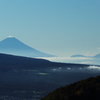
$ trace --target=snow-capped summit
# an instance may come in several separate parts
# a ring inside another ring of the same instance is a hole
[[[6,38],[14,38],[14,36],[9,36]]]

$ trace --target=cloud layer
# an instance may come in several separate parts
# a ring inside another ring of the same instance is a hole
[[[46,59],[50,61],[59,62],[69,63],[73,63],[86,64],[93,64],[98,65],[99,62],[96,62],[93,58],[87,57],[44,57],[41,59]]]

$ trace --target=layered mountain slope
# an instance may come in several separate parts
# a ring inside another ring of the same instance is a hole
[[[27,57],[17,56],[6,54],[4,54],[0,53],[0,68],[3,69],[1,68],[6,69],[6,68],[9,69],[19,69],[17,68],[21,69],[25,68],[24,69],[26,68],[27,69],[34,69],[35,68],[40,69],[38,68],[46,69],[47,68],[49,70],[48,68],[52,69],[53,68],[59,68],[60,67],[65,68],[69,67],[74,68],[84,67],[82,68],[87,67],[90,65],[77,64],[63,63],[56,62],[52,62],[47,60],[41,59],[31,58]]]
[[[5,39],[0,42],[0,53],[3,53],[17,55],[22,56],[37,57],[50,57],[54,55],[47,54],[39,51],[33,48],[28,46],[20,41],[14,37],[10,37]]]
[[[100,72],[94,73],[86,69],[91,65],[75,64],[65,63],[61,63],[51,62],[50,61],[42,59],[38,59],[26,57],[16,56],[5,54],[0,54],[0,100],[25,100],[40,100],[40,98],[42,98],[50,92],[57,88],[58,88],[65,85],[66,84],[74,82],[91,76],[100,75]],[[83,72],[82,70],[83,68]]]

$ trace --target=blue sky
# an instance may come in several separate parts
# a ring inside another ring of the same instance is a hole
[[[62,56],[70,56],[75,54],[94,55],[100,53],[100,0],[0,0],[0,40],[2,40],[6,38],[6,37],[10,35],[15,37],[23,42],[28,45],[34,48],[43,52],[55,55]]]

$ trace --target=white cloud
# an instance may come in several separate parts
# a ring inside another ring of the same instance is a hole
[[[100,72],[100,67],[98,66],[90,66],[88,67],[84,67],[74,68],[68,67],[65,69],[64,70],[62,66],[62,69],[61,67],[52,69],[51,70],[55,72],[61,72],[59,71],[64,72],[77,72],[88,73],[86,72],[91,73],[96,73]]]
[[[78,69],[83,69],[81,67]]]
[[[68,68],[66,69],[71,70],[71,68]]]
[[[98,66],[90,66],[86,68],[91,69],[93,69],[100,70],[100,67]]]

